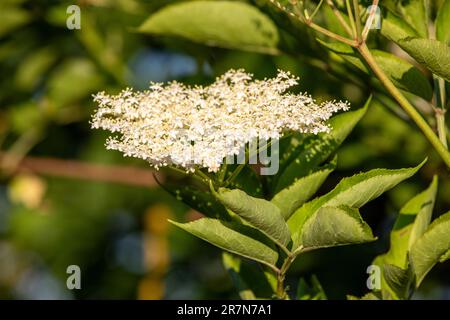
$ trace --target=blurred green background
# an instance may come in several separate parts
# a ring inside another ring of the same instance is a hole
[[[150,81],[178,80],[189,83],[207,83],[230,68],[244,68],[258,78],[273,76],[278,68],[288,70],[302,78],[298,91],[307,91],[319,99],[347,99],[356,107],[361,107],[371,90],[335,77],[313,65],[311,55],[327,56],[308,45],[303,53],[301,44],[308,38],[301,38],[297,55],[266,55],[203,46],[174,39],[150,37],[136,32],[136,28],[154,11],[173,0],[86,0],[80,1],[0,0],[0,153],[1,169],[0,192],[0,299],[194,299],[238,298],[222,265],[219,250],[167,224],[168,217],[182,222],[199,216],[156,186],[145,162],[124,158],[118,152],[106,151],[104,147],[106,133],[90,130],[89,119],[94,109],[92,94],[101,91],[115,93],[127,86],[144,89]],[[398,210],[408,199],[428,185],[434,173],[442,169],[438,158],[415,127],[404,121],[383,105],[374,101],[365,117],[339,151],[339,167],[325,185],[322,192],[330,189],[341,177],[377,167],[397,168],[415,165],[428,156],[430,161],[418,174],[365,207],[362,212],[380,240],[372,244],[323,250],[306,255],[294,265],[288,281],[294,290],[299,276],[317,275],[329,298],[344,299],[346,294],[360,295],[366,292],[366,269],[373,257],[387,249],[387,235]],[[434,268],[414,298],[450,299],[450,266],[447,262]],[[444,171],[435,212],[441,213],[450,209],[450,178]],[[81,290],[66,289],[67,270],[68,265],[79,265],[82,271]],[[67,7],[76,3],[81,9],[81,30],[70,30],[66,27]],[[132,168],[143,170],[117,175],[113,172],[119,167],[126,170]]]

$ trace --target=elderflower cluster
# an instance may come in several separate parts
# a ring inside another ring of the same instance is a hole
[[[149,90],[139,93],[129,88],[114,96],[108,95],[103,92],[97,94],[94,99],[99,106],[91,121],[92,128],[106,129],[119,135],[107,139],[106,148],[122,151],[125,156],[137,157],[148,161],[156,168],[163,166],[172,165],[191,171],[197,167],[206,168],[211,172],[216,172],[226,157],[238,154],[243,146],[255,139],[278,139],[287,131],[295,131],[314,134],[330,131],[326,121],[335,111],[348,109],[348,104],[344,102],[328,102],[317,104],[309,95],[285,93],[287,89],[297,84],[298,79],[287,72],[279,71],[275,79],[253,80],[252,75],[240,70],[230,70],[210,85],[190,87],[177,82],[172,82],[165,85],[158,83],[152,83]]]

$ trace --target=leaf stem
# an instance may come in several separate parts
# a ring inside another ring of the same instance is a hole
[[[370,51],[365,43],[362,43],[357,49],[386,89],[412,119],[421,130],[440,156],[449,169],[450,167],[450,154],[444,145],[421,115],[411,104],[406,98],[396,87],[376,62]]]
[[[316,24],[309,20],[304,20],[305,24],[315,30],[331,38],[336,40],[347,44],[353,47],[356,47],[357,43],[356,41],[347,38],[339,35],[324,28]]]
[[[379,0],[373,0],[372,7],[364,29],[362,33],[362,37],[361,41],[350,40],[313,23],[310,19],[302,19],[302,17],[289,11],[276,0],[268,0],[280,9],[304,23],[313,29],[327,36],[356,48],[374,73],[387,90],[416,124],[440,156],[448,168],[450,168],[450,154],[445,146],[431,128],[421,115],[407,99],[397,88],[376,62],[369,50],[365,42],[376,11]],[[350,0],[346,0],[346,4],[352,28],[356,31],[356,26],[350,4]],[[443,131],[442,124],[441,131]],[[441,118],[440,122],[443,122]]]
[[[288,299],[288,295],[285,288],[284,283],[286,274],[289,268],[297,256],[291,254],[287,256],[287,257],[283,263],[282,267],[281,268],[277,274],[277,283],[276,294],[279,299],[284,300]]]
[[[358,0],[353,0],[353,4],[355,13],[355,17],[356,33],[356,39],[360,44],[361,40],[361,30],[360,13]]]
[[[327,0],[327,3],[336,17],[343,28],[344,28],[348,35],[352,36],[352,30],[348,23],[347,23],[342,15],[338,9],[334,4],[332,0]]]
[[[448,150],[447,140],[446,133],[445,114],[446,110],[441,108],[436,108],[435,112],[436,118],[436,122],[437,126],[438,134],[440,140],[447,150]]]
[[[434,93],[435,91],[435,103],[437,107],[434,110],[436,119],[436,123],[439,137],[443,145],[448,149],[446,133],[446,125],[445,120],[446,108],[445,110],[446,102],[445,81],[441,77],[433,76],[434,80],[435,88]]]
[[[366,41],[367,38],[371,27],[373,23],[373,19],[374,19],[379,0],[374,0],[371,7],[368,18],[367,18],[365,26],[362,32],[362,41]]]
[[[245,167],[246,163],[242,164],[240,164],[232,173],[229,178],[227,178],[224,184],[224,187],[226,187],[237,177],[244,167]]]
[[[347,12],[350,22],[350,23],[352,30],[352,35],[356,40],[357,36],[357,31],[355,23],[355,19],[353,15],[353,12],[351,7],[350,0],[346,0],[346,4]]]
[[[310,17],[306,17],[311,20],[312,20],[319,10],[323,2],[323,0],[320,0],[319,4],[318,4],[313,12]]]

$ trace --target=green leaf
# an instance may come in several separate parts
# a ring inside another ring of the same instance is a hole
[[[428,22],[427,7],[425,4],[425,0],[409,0],[407,1],[401,1],[400,11],[405,19],[417,32],[422,38],[428,38]]]
[[[315,249],[368,242],[376,240],[370,228],[362,219],[357,209],[346,206],[340,206],[338,207],[322,207],[312,216],[304,224],[302,235],[302,246],[307,249],[311,248]]]
[[[385,256],[385,262],[403,268],[407,268],[407,254],[412,245],[423,233],[429,225],[435,201],[437,189],[437,177],[433,177],[433,181],[427,189],[414,197],[405,204],[401,209],[390,236],[390,248],[388,252]]]
[[[371,50],[372,53],[376,61],[384,72],[385,72],[398,88],[404,90],[408,91],[427,100],[431,100],[433,93],[432,88],[428,80],[421,71],[410,63],[392,54],[377,50]]]
[[[248,195],[244,192],[238,189],[230,190],[223,188],[219,189],[219,196],[222,203],[230,210],[239,216],[245,221],[262,232],[274,241],[285,246],[290,242],[290,232],[282,216],[278,207],[272,203],[266,200],[252,197]]]
[[[370,97],[366,102],[363,108],[347,112],[337,115],[330,119],[329,124],[331,128],[330,132],[317,135],[313,135],[303,141],[302,146],[297,153],[293,155],[294,160],[287,165],[285,170],[281,174],[276,182],[275,193],[279,192],[283,189],[293,184],[298,178],[306,176],[315,171],[319,165],[329,158],[336,150],[350,133],[359,121],[364,115],[371,101]]]
[[[426,275],[436,263],[440,261],[443,257],[448,258],[448,252],[450,249],[450,212],[442,215],[433,222],[425,233],[414,244],[411,249],[409,259],[416,277],[416,288],[420,285]]]
[[[174,184],[162,183],[158,181],[159,185],[165,190],[175,197],[178,200],[183,202],[190,207],[206,215],[207,217],[216,218],[223,220],[229,220],[230,217],[225,208],[211,193],[204,191],[196,189],[191,186],[180,186],[180,184]]]
[[[437,16],[435,23],[436,29],[436,39],[448,45],[450,45],[450,0],[444,0],[444,1],[441,7],[439,8]]]
[[[250,165],[246,164],[244,167],[236,178],[229,185],[231,189],[240,189],[244,191],[248,194],[255,197],[263,197],[263,187],[259,177],[257,173],[252,169]],[[238,165],[229,165],[227,172],[227,177],[236,169]]]
[[[398,88],[408,91],[425,99],[425,100],[429,100],[432,98],[433,92],[432,88],[428,80],[421,71],[408,62],[390,53],[378,50],[370,50],[375,60],[383,71],[385,72]],[[356,67],[368,74],[371,74],[370,69],[360,58],[354,49],[347,45],[340,43],[326,43],[322,41],[320,42],[329,49],[337,54]]]
[[[273,54],[278,53],[277,47],[279,40],[278,30],[272,21],[255,7],[243,2],[231,1],[188,1],[167,6],[152,15],[139,27],[139,31],[154,35],[180,37],[195,42],[207,45]]]
[[[394,42],[410,37],[419,37],[418,33],[405,21],[390,11],[386,11],[386,14],[382,20],[381,31],[380,29],[381,34],[390,40]]]
[[[326,300],[327,298],[322,286],[317,278],[314,274],[311,278],[311,285],[310,285],[306,282],[304,278],[300,278],[299,283],[297,289],[297,293],[296,295],[298,300]]]
[[[26,10],[16,6],[8,4],[0,4],[0,21],[1,19],[0,28],[0,38],[15,30],[21,27],[30,22],[32,18],[32,14]]]
[[[415,242],[422,236],[427,229],[431,221],[434,206],[436,198],[438,179],[435,175],[431,184],[428,189],[418,195],[411,200],[404,206],[400,212],[400,217],[407,215],[411,213],[416,216],[410,232],[408,244],[408,249],[410,249]],[[400,219],[393,228],[396,230],[396,226],[401,226],[404,222]]]
[[[301,243],[301,238],[302,228],[306,220],[316,212],[323,206],[338,206],[345,205],[350,207],[359,208],[368,202],[376,198],[386,191],[392,188],[399,183],[415,174],[425,162],[426,160],[417,166],[417,167],[393,170],[385,169],[377,169],[355,175],[354,176],[342,179],[334,189],[325,195],[306,203],[296,211],[288,220],[288,225],[291,231],[292,237],[294,244],[294,248],[298,247]]]
[[[346,44],[338,42],[329,43],[319,39],[316,40],[332,52],[335,53],[359,69],[367,73],[369,72],[369,68],[361,59],[358,55],[356,51],[350,46]]]
[[[396,43],[418,62],[428,68],[432,72],[437,75],[440,76],[450,82],[450,48],[445,44],[437,40],[409,37],[407,38],[401,39]]]
[[[401,292],[396,288],[391,286],[385,276],[384,269],[386,265],[392,265],[404,270],[408,270],[408,275],[412,278],[408,261],[408,253],[411,246],[429,225],[435,201],[437,189],[437,179],[436,175],[428,188],[411,199],[403,206],[395,223],[390,235],[390,248],[387,253],[379,256],[373,262],[382,268],[382,294],[385,299],[403,299],[408,297],[404,295],[399,295]],[[403,291],[404,294],[408,292]]]
[[[276,284],[276,279],[272,273],[265,271],[259,266],[243,260],[234,255],[224,252],[222,255],[223,264],[231,278],[234,285],[237,289],[241,298],[245,300],[253,300],[259,298],[263,298],[268,299],[272,298]]]
[[[252,228],[234,223],[230,223],[210,218],[203,218],[187,223],[178,223],[170,220],[170,222],[182,229],[226,251],[245,257],[270,266],[274,266],[278,258],[278,253],[270,246],[266,244],[262,235],[256,230]]]
[[[281,213],[285,220],[289,218],[291,214],[314,195],[334,168],[327,168],[329,169],[320,170],[305,177],[299,179],[290,186],[282,190],[273,197],[271,201],[274,204],[280,209]]]
[[[449,258],[450,260],[450,248],[445,254],[441,256],[440,261],[442,263],[448,260]]]
[[[404,299],[410,298],[411,290],[411,286],[412,278],[408,269],[403,269],[397,266],[390,264],[383,264],[383,275],[386,281],[386,283],[392,290],[395,294],[397,298]]]
[[[383,20],[381,32],[384,36],[396,43],[412,57],[431,71],[450,82],[450,49],[447,44],[437,40],[419,38],[420,34],[415,32],[408,24],[392,14],[388,14]],[[440,38],[443,32],[441,31]]]

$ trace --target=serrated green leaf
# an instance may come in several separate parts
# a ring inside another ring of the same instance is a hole
[[[390,11],[386,11],[386,13],[382,20],[381,29],[380,31],[383,36],[394,42],[396,42],[402,39],[409,37],[419,37],[418,33],[405,21]]]
[[[314,249],[353,244],[368,242],[376,240],[370,228],[362,219],[357,209],[346,206],[341,206],[337,207],[322,207],[305,222],[302,233],[302,246],[306,249]]]
[[[332,131],[327,133],[311,136],[303,142],[303,147],[298,149],[300,151],[293,156],[294,160],[287,165],[285,170],[281,172],[279,177],[276,182],[275,194],[294,183],[296,179],[303,177],[315,171],[319,165],[329,158],[336,150],[350,133],[359,121],[364,115],[371,101],[371,96],[366,102],[363,108],[358,109],[354,111],[349,111],[335,116],[328,121]]]
[[[239,292],[241,299],[247,300],[251,300],[263,298],[268,299],[272,298],[276,284],[276,279],[273,274],[263,270],[260,266],[251,263],[241,259],[234,255],[224,252],[222,255],[222,262],[231,278],[234,285]]]
[[[399,183],[415,174],[425,162],[426,160],[417,166],[417,167],[393,170],[385,169],[377,169],[355,175],[354,176],[342,179],[334,189],[325,195],[306,203],[301,207],[289,218],[288,223],[292,236],[294,249],[301,244],[301,235],[303,226],[307,219],[324,206],[339,206],[344,205],[356,208],[362,207],[363,205],[379,196],[386,191],[392,188]]]
[[[238,189],[230,190],[223,188],[219,189],[219,196],[222,203],[230,210],[254,227],[262,232],[274,241],[285,246],[290,242],[290,232],[282,216],[278,207],[272,203],[266,200],[249,196],[244,192]]]
[[[445,44],[439,41],[431,39],[425,39],[410,37],[397,40],[397,44],[419,63],[426,67],[432,72],[437,75],[440,76],[450,82],[450,48]]]
[[[419,69],[415,67],[410,63],[392,54],[378,50],[371,50],[372,53],[376,61],[384,72],[385,72],[398,88],[408,91],[427,100],[431,100],[433,94],[433,90],[428,80]]]
[[[207,218],[202,218],[192,222],[186,223],[178,223],[170,220],[171,223],[188,232],[222,249],[241,256],[263,263],[267,265],[274,266],[278,258],[278,254],[271,245],[266,244],[262,234],[252,228],[235,223],[221,221],[217,219]]]
[[[450,0],[444,0],[444,1],[441,7],[439,8],[435,23],[436,29],[436,39],[448,45],[450,45]]]
[[[413,26],[419,35],[424,38],[428,38],[428,22],[427,7],[425,4],[425,0],[409,0],[407,1],[401,1],[400,10],[402,14],[404,19],[409,23],[409,25]]]
[[[423,75],[421,71],[408,62],[390,53],[378,50],[370,50],[375,60],[383,71],[385,72],[398,88],[408,91],[425,99],[425,100],[429,100],[432,98],[433,92],[432,88],[427,78]],[[366,73],[370,74],[370,69],[360,58],[354,49],[345,44],[339,43],[327,43],[320,41],[326,47],[340,56],[353,65]]]
[[[282,215],[285,220],[289,218],[291,214],[314,195],[334,168],[330,168],[328,169],[320,170],[305,177],[299,179],[290,186],[282,190],[273,197],[271,201],[274,204],[279,208]]]
[[[428,227],[431,221],[434,206],[436,197],[438,180],[437,176],[434,176],[433,180],[429,188],[415,197],[404,206],[400,212],[400,216],[402,216],[413,213],[416,216],[409,236],[408,247],[409,250],[417,240],[421,237]],[[396,230],[396,226],[400,226],[404,222],[400,220],[396,224],[393,229]]]
[[[411,249],[409,258],[416,278],[416,288],[420,285],[426,275],[432,268],[443,257],[448,257],[448,252],[450,249],[450,212],[442,215],[434,221],[427,230],[414,244]]]
[[[407,270],[409,276],[411,276],[410,267],[408,261],[408,253],[411,246],[427,227],[431,218],[437,190],[437,178],[436,175],[428,188],[414,197],[405,204],[401,209],[390,236],[390,248],[387,253],[379,256],[373,262],[382,268],[382,294],[385,299],[401,299],[407,297],[399,294],[398,288],[392,288],[385,277],[384,270],[384,265],[393,265],[403,270]]]
[[[277,47],[279,40],[278,30],[270,18],[253,6],[246,3],[233,1],[188,1],[167,6],[149,17],[139,28],[140,32],[161,36],[177,36],[195,42],[208,45],[243,50],[274,54],[278,53]]]
[[[433,181],[427,189],[414,197],[405,204],[401,209],[390,236],[390,248],[385,258],[385,262],[391,264],[395,265],[401,268],[406,268],[407,264],[407,254],[412,245],[423,233],[429,225],[434,205],[437,189],[437,177],[434,177]]]

